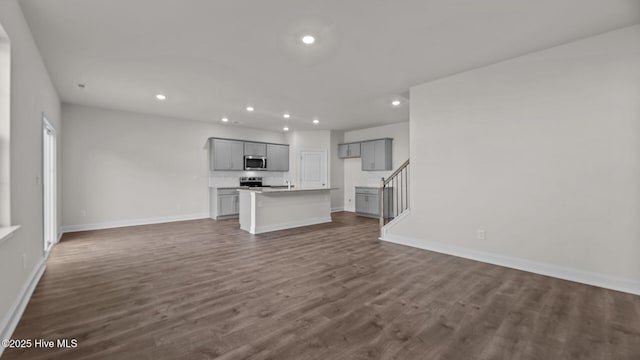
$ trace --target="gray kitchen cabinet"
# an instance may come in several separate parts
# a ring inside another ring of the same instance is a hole
[[[218,195],[218,212],[219,210],[218,216],[223,216],[238,215],[238,195]]]
[[[356,158],[361,156],[361,144],[359,143],[349,143],[347,144],[339,144],[338,147],[338,157],[341,158]]]
[[[348,145],[350,144],[339,144],[338,147],[338,157],[341,158],[348,158]]]
[[[289,171],[289,145],[266,144],[267,170],[270,171]]]
[[[348,151],[349,157],[360,157],[361,155],[361,143],[351,143],[349,144],[348,145]]]
[[[379,139],[363,142],[362,141],[361,145],[362,171],[377,171],[392,170],[392,139]]]
[[[267,144],[263,143],[251,142],[244,142],[244,155],[261,156],[266,156],[267,152]]]
[[[368,200],[367,195],[363,194],[360,194],[356,193],[355,198],[356,199],[355,204],[355,212],[358,214],[364,214],[369,212]]]
[[[380,189],[372,187],[356,187],[355,194],[355,211],[357,215],[378,218],[380,217]],[[392,188],[385,188],[385,200],[384,207],[385,217],[393,217],[393,193]]]
[[[244,170],[244,143],[241,141],[221,139],[210,139],[210,156],[211,162],[210,166],[211,170],[224,170],[229,171]]]
[[[239,213],[239,193],[235,190],[218,190],[217,201],[217,218],[231,216],[237,216]]]

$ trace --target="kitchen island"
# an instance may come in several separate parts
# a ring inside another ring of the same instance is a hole
[[[239,216],[240,228],[252,234],[256,234],[322,223],[331,222],[331,207],[330,188],[302,189],[289,189],[252,188],[248,189],[239,189]]]

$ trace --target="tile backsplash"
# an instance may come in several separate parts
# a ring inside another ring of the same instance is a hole
[[[209,171],[209,187],[228,187],[239,186],[239,177],[263,177],[263,185],[284,185],[286,180],[289,179],[289,173],[287,172],[252,171]]]

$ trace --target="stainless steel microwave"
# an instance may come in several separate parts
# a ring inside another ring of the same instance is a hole
[[[244,169],[247,170],[266,170],[267,168],[267,158],[262,156],[244,156]]]

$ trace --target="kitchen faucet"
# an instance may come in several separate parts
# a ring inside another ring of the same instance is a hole
[[[291,184],[290,180],[286,179],[285,182],[285,183],[288,187],[288,190],[291,190]]]

